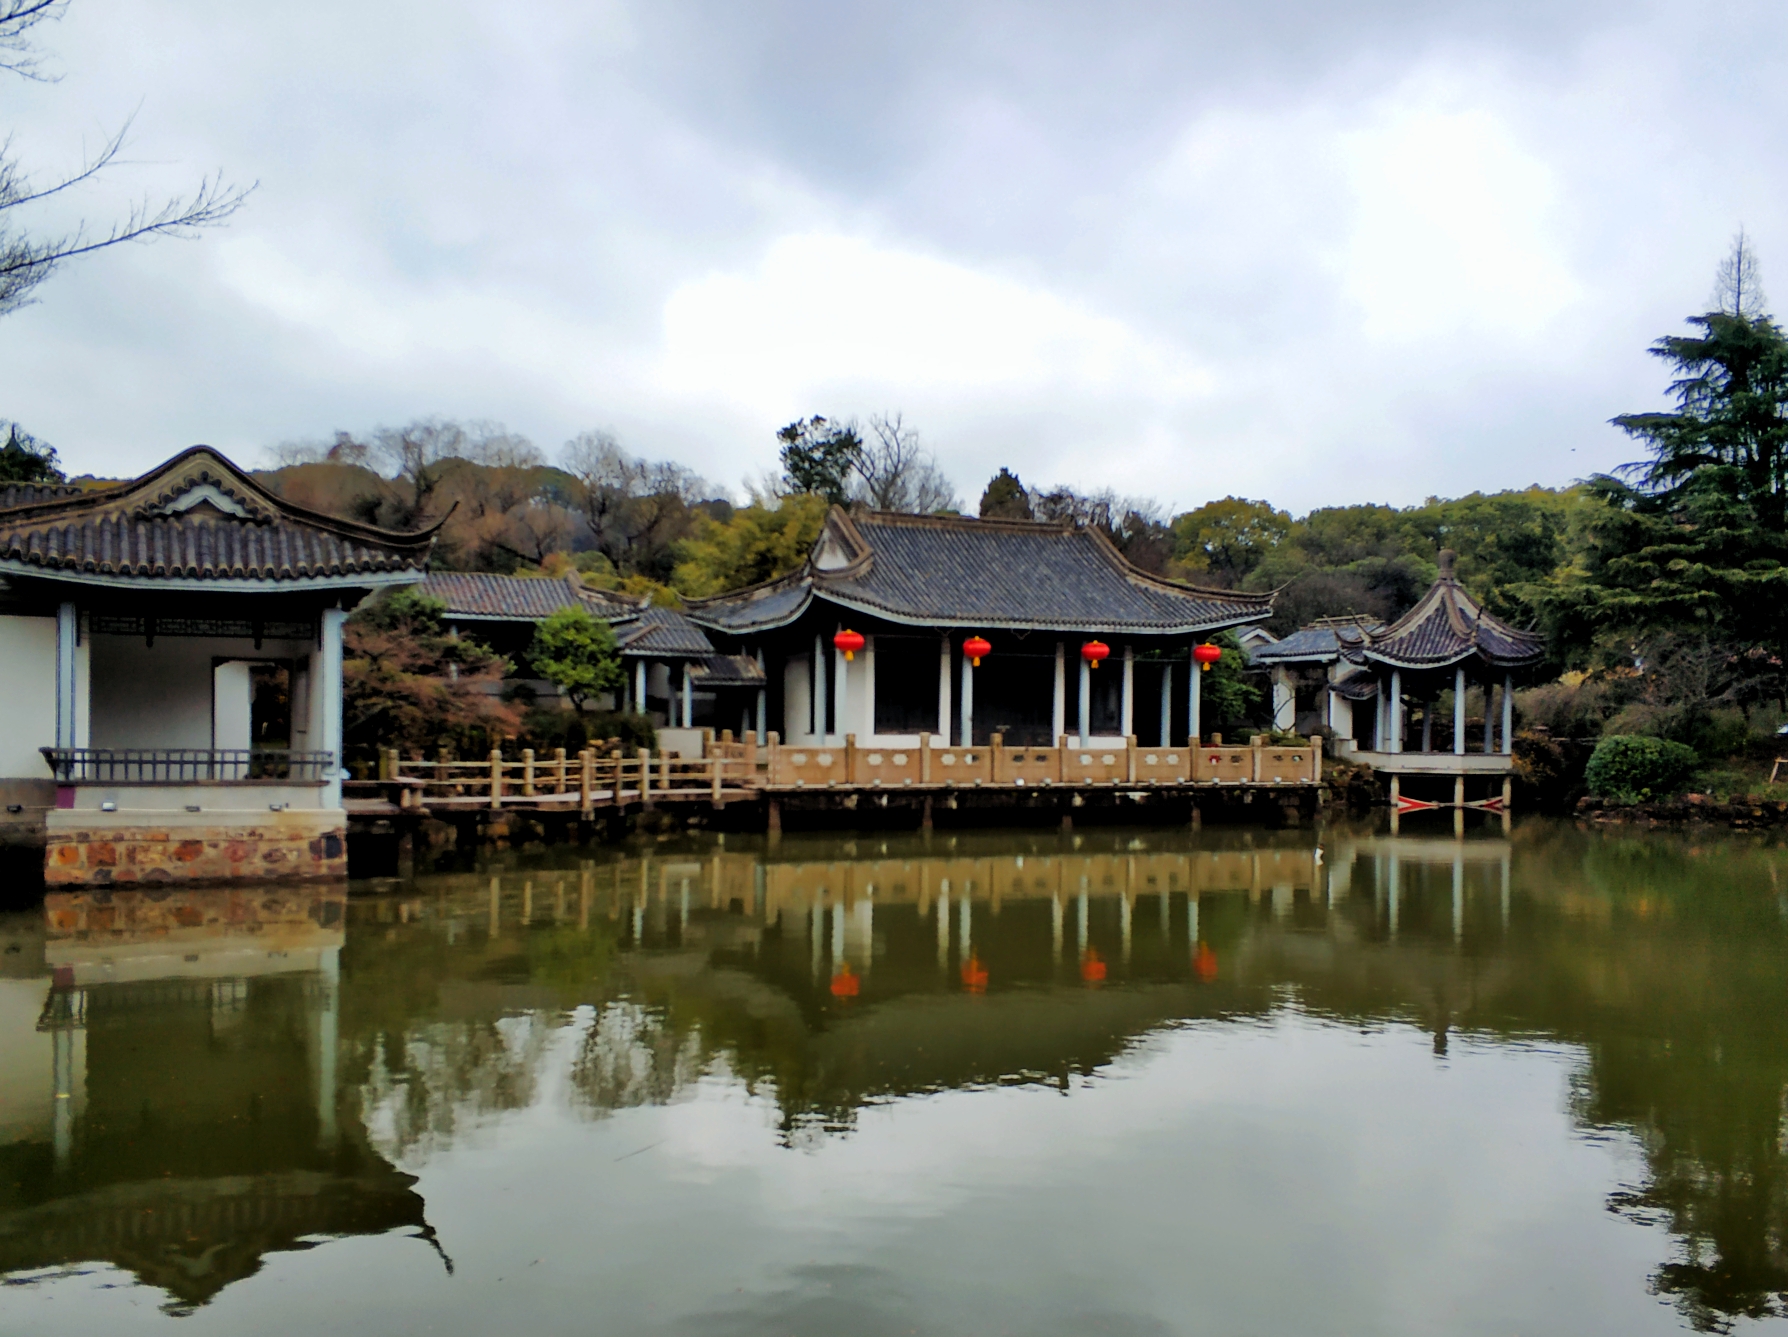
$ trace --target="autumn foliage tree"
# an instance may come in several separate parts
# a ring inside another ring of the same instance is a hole
[[[344,745],[349,753],[365,755],[378,747],[396,747],[406,753],[431,751],[445,746],[463,753],[483,752],[519,730],[522,721],[518,708],[497,696],[509,663],[474,640],[453,638],[441,624],[446,604],[412,589],[402,589],[367,601],[348,619],[343,636]]]

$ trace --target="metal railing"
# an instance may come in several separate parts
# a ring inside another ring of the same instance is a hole
[[[173,749],[41,748],[41,752],[59,783],[154,784],[272,781],[292,783],[321,783],[333,770],[335,758],[332,752],[302,752],[280,749]]]

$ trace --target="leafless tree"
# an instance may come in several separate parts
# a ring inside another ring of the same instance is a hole
[[[119,164],[132,122],[128,121],[78,170],[47,185],[36,185],[15,157],[10,138],[0,143],[0,316],[30,303],[32,293],[62,262],[123,243],[168,236],[193,237],[199,230],[222,223],[242,207],[256,183],[244,187],[228,185],[219,174],[204,176],[190,196],[176,196],[159,203],[144,198],[105,230],[91,229],[83,222],[70,231],[49,235],[34,232],[25,221],[27,207],[73,190]],[[0,0],[0,69],[30,80],[46,81],[31,31],[44,21],[60,17],[67,0]]]
[[[643,460],[628,453],[610,431],[587,431],[567,442],[560,455],[561,467],[578,481],[577,503],[595,546],[621,572],[650,571],[665,566],[672,544],[687,534],[694,522],[691,509],[713,491],[695,472],[675,462]]]
[[[858,453],[853,466],[858,476],[851,497],[878,510],[926,514],[957,507],[956,491],[921,441],[917,430],[905,427],[903,413],[895,412],[869,416],[870,438]]]
[[[1742,227],[1733,239],[1730,253],[1717,269],[1714,290],[1709,299],[1713,310],[1747,319],[1755,319],[1766,314],[1766,298],[1761,281],[1760,264],[1754,248]]]

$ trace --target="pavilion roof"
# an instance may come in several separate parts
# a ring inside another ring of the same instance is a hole
[[[1356,644],[1342,632],[1346,657],[1356,663],[1380,663],[1399,669],[1433,669],[1449,667],[1474,658],[1491,667],[1508,669],[1530,665],[1545,657],[1545,639],[1540,633],[1516,629],[1484,609],[1458,582],[1454,573],[1454,553],[1449,549],[1440,554],[1440,576],[1416,605],[1389,626],[1363,632]]]
[[[1261,620],[1271,612],[1271,595],[1203,589],[1153,576],[1131,565],[1097,529],[1045,523],[873,512],[853,515],[834,507],[813,551],[800,570],[776,581],[690,603],[690,616],[702,625],[737,635],[793,623],[815,599],[895,622],[934,627],[1044,629],[1107,634],[1208,632]]]
[[[15,486],[0,492],[0,572],[104,585],[252,590],[404,583],[417,579],[425,567],[437,528],[411,533],[391,531],[296,506],[266,489],[209,446],[195,446],[133,481],[81,490],[49,485]]]
[[[623,656],[683,658],[704,658],[715,653],[713,645],[701,628],[678,610],[651,605],[649,596],[633,596],[585,587],[573,577],[555,579],[461,572],[433,572],[420,584],[423,593],[446,601],[448,621],[534,624],[567,606],[581,607],[612,625]]]
[[[1277,642],[1252,651],[1251,660],[1255,664],[1296,663],[1331,663],[1341,658],[1346,647],[1359,645],[1368,633],[1382,629],[1383,623],[1364,614],[1317,619]]]

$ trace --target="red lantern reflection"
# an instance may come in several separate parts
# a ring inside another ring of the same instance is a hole
[[[1083,955],[1080,968],[1081,977],[1085,983],[1097,985],[1105,981],[1108,968],[1095,949],[1088,947]]]
[[[1207,943],[1200,941],[1195,952],[1193,962],[1195,974],[1202,981],[1208,982],[1215,979],[1218,973],[1218,962],[1216,954]]]
[[[833,996],[841,999],[858,997],[860,989],[860,977],[853,972],[848,962],[841,965],[838,973],[831,978],[829,987]]]
[[[977,954],[971,952],[970,958],[961,966],[961,977],[964,988],[971,993],[985,993],[989,980],[989,972],[980,962]]]

